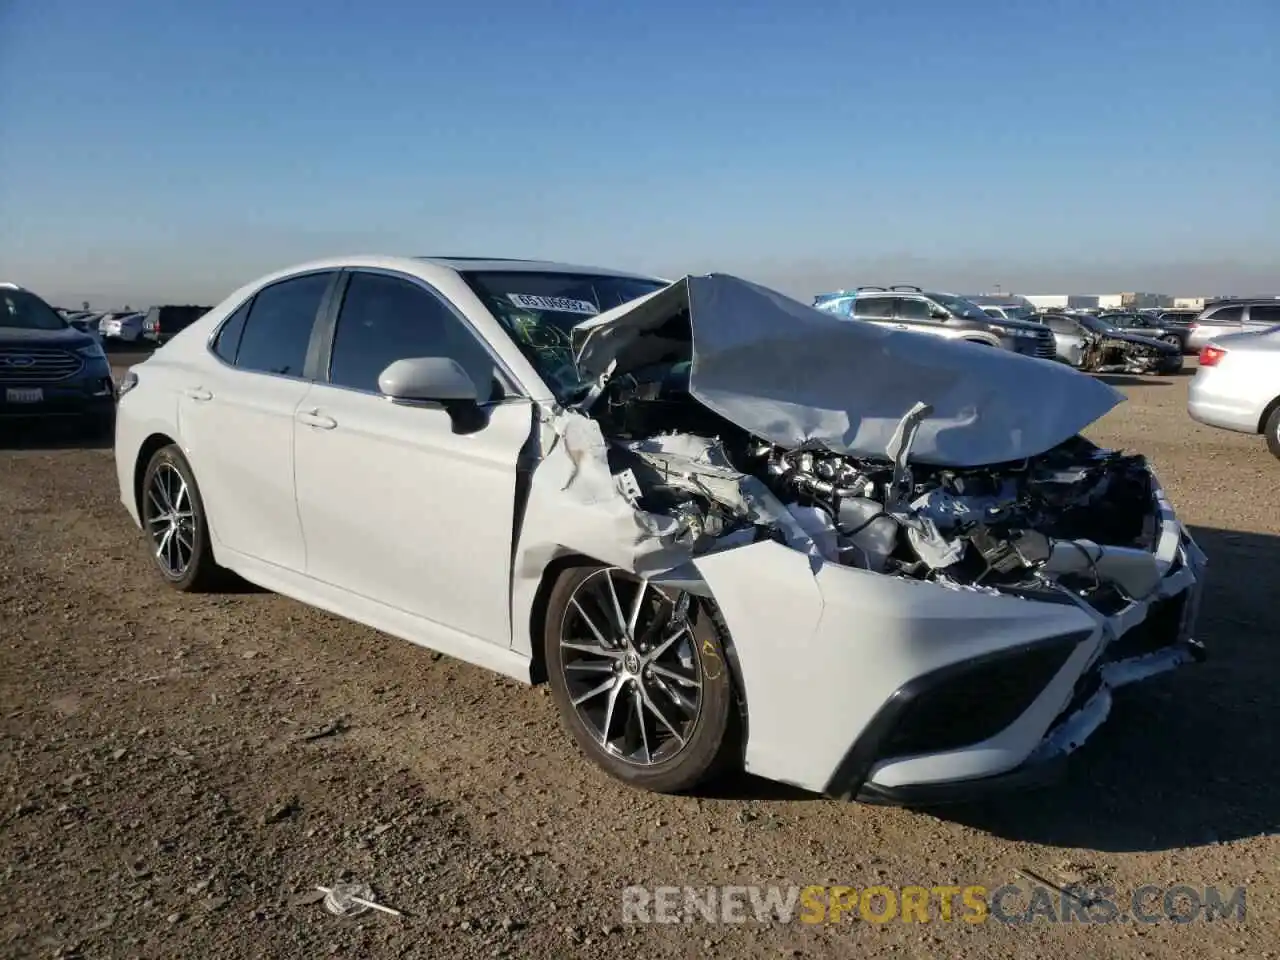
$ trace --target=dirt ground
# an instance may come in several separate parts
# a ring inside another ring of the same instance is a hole
[[[111,452],[37,436],[8,439],[0,461],[0,957],[607,957],[624,953],[652,957],[1275,957],[1280,949],[1277,892],[1280,816],[1280,661],[1273,591],[1280,587],[1280,468],[1258,439],[1198,427],[1185,416],[1188,376],[1116,379],[1130,400],[1091,431],[1097,441],[1146,453],[1211,560],[1210,582],[1199,633],[1212,652],[1209,662],[1127,691],[1060,787],[933,814],[828,801],[744,776],[696,798],[644,795],[622,787],[587,764],[560,730],[550,696],[262,591],[194,598],[162,588],[118,499]],[[1152,924],[954,923],[622,923],[621,890],[629,885],[1000,885],[1027,882],[1019,870],[1063,882],[1102,883],[1127,896],[1145,884],[1247,887],[1246,919]],[[331,917],[312,891],[345,878],[362,881],[405,916]]]

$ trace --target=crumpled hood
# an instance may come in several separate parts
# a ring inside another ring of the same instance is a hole
[[[749,432],[786,448],[814,442],[833,451],[860,457],[883,457],[899,423],[919,402],[933,407],[913,440],[911,461],[959,467],[1000,463],[1038,455],[1079,432],[1122,402],[1124,395],[1104,383],[1054,361],[1032,359],[999,349],[835,318],[759,285],[728,275],[687,276],[661,290],[581,323],[572,331],[579,368],[585,376],[599,377],[616,361],[614,373],[624,373],[680,352],[691,359],[690,392],[699,402]],[[688,325],[678,318],[688,310]]]
[[[1134,333],[1120,328],[1108,332],[1090,331],[1097,336],[1112,340],[1152,347],[1161,353],[1168,355],[1181,353],[1181,349],[1177,346],[1156,339],[1160,334],[1154,330],[1148,335]]]

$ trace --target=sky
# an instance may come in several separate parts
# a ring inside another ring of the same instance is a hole
[[[20,282],[61,305],[217,301],[254,277],[313,257],[360,253],[540,257],[676,276],[707,271],[731,272],[799,296],[865,283],[911,283],[967,292],[1092,293],[1134,290],[1182,295],[1280,292],[1280,4],[1275,0],[875,0],[741,0],[448,4],[322,0],[0,0],[0,278]]]

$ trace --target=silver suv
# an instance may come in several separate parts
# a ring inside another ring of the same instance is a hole
[[[1280,299],[1252,300],[1241,300],[1217,303],[1207,306],[1191,325],[1186,342],[1187,352],[1196,353],[1211,340],[1230,334],[1264,331],[1280,323]]]
[[[990,317],[979,305],[953,294],[921,290],[920,286],[899,286],[890,287],[862,286],[852,290],[819,295],[812,304],[815,308],[840,316],[899,329],[1002,348],[1024,355],[1045,359],[1056,359],[1056,348],[1053,333],[1041,324]]]

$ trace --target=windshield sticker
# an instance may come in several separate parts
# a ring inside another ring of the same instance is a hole
[[[508,293],[508,298],[513,304],[524,309],[550,311],[594,316],[599,312],[595,305],[590,302],[575,299],[515,293]]]

